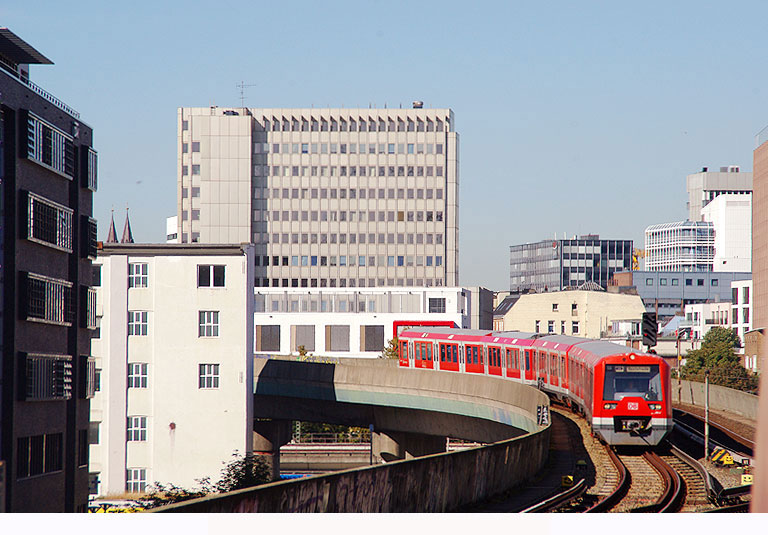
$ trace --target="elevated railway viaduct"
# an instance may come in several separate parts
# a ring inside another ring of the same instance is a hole
[[[374,425],[374,450],[387,464],[271,484],[177,504],[156,510],[162,512],[438,512],[481,501],[515,486],[535,475],[546,462],[549,444],[549,399],[537,389],[493,377],[398,368],[393,360],[345,359],[338,363],[315,363],[257,359],[254,368],[254,450],[273,455],[276,471],[280,446],[290,439],[290,420],[314,421],[367,427]],[[465,451],[444,453],[446,436],[490,444]]]

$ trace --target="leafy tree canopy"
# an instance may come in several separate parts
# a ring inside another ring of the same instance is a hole
[[[382,351],[381,358],[390,359],[399,359],[398,338],[392,338],[388,343]]]
[[[737,334],[731,329],[720,327],[712,327],[703,338],[702,347],[712,343],[723,342],[728,344],[732,347],[741,347],[741,343]]]
[[[690,351],[686,356],[686,364],[681,370],[683,378],[704,383],[707,371],[709,371],[709,380],[713,384],[751,392],[756,391],[758,380],[756,376],[751,375],[741,364],[740,358],[733,349],[738,346],[739,340],[732,330],[716,326],[705,335],[700,349]]]

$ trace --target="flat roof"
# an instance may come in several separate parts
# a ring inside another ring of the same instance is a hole
[[[245,248],[250,245],[246,243],[235,244],[168,243],[156,244],[126,243],[110,244],[99,242],[98,251],[98,256],[124,255],[143,256],[196,256],[235,255],[242,254]]]
[[[42,54],[29,44],[19,37],[9,29],[5,27],[0,27],[0,55],[18,64],[53,64],[53,62]]]

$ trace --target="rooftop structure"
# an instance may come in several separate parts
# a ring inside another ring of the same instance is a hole
[[[752,192],[752,172],[741,172],[739,166],[732,165],[719,168],[719,171],[710,171],[708,167],[704,167],[701,172],[695,173],[687,176],[686,183],[688,198],[687,206],[689,211],[688,220],[693,221],[701,221],[703,208],[721,194],[744,195]]]

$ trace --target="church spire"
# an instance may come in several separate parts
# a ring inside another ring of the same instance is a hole
[[[126,208],[126,217],[125,224],[121,241],[121,243],[135,243],[133,238],[129,219],[128,208]]]
[[[112,210],[111,223],[109,229],[108,235],[105,243],[119,243],[116,236],[116,232],[114,220],[114,210]]]

